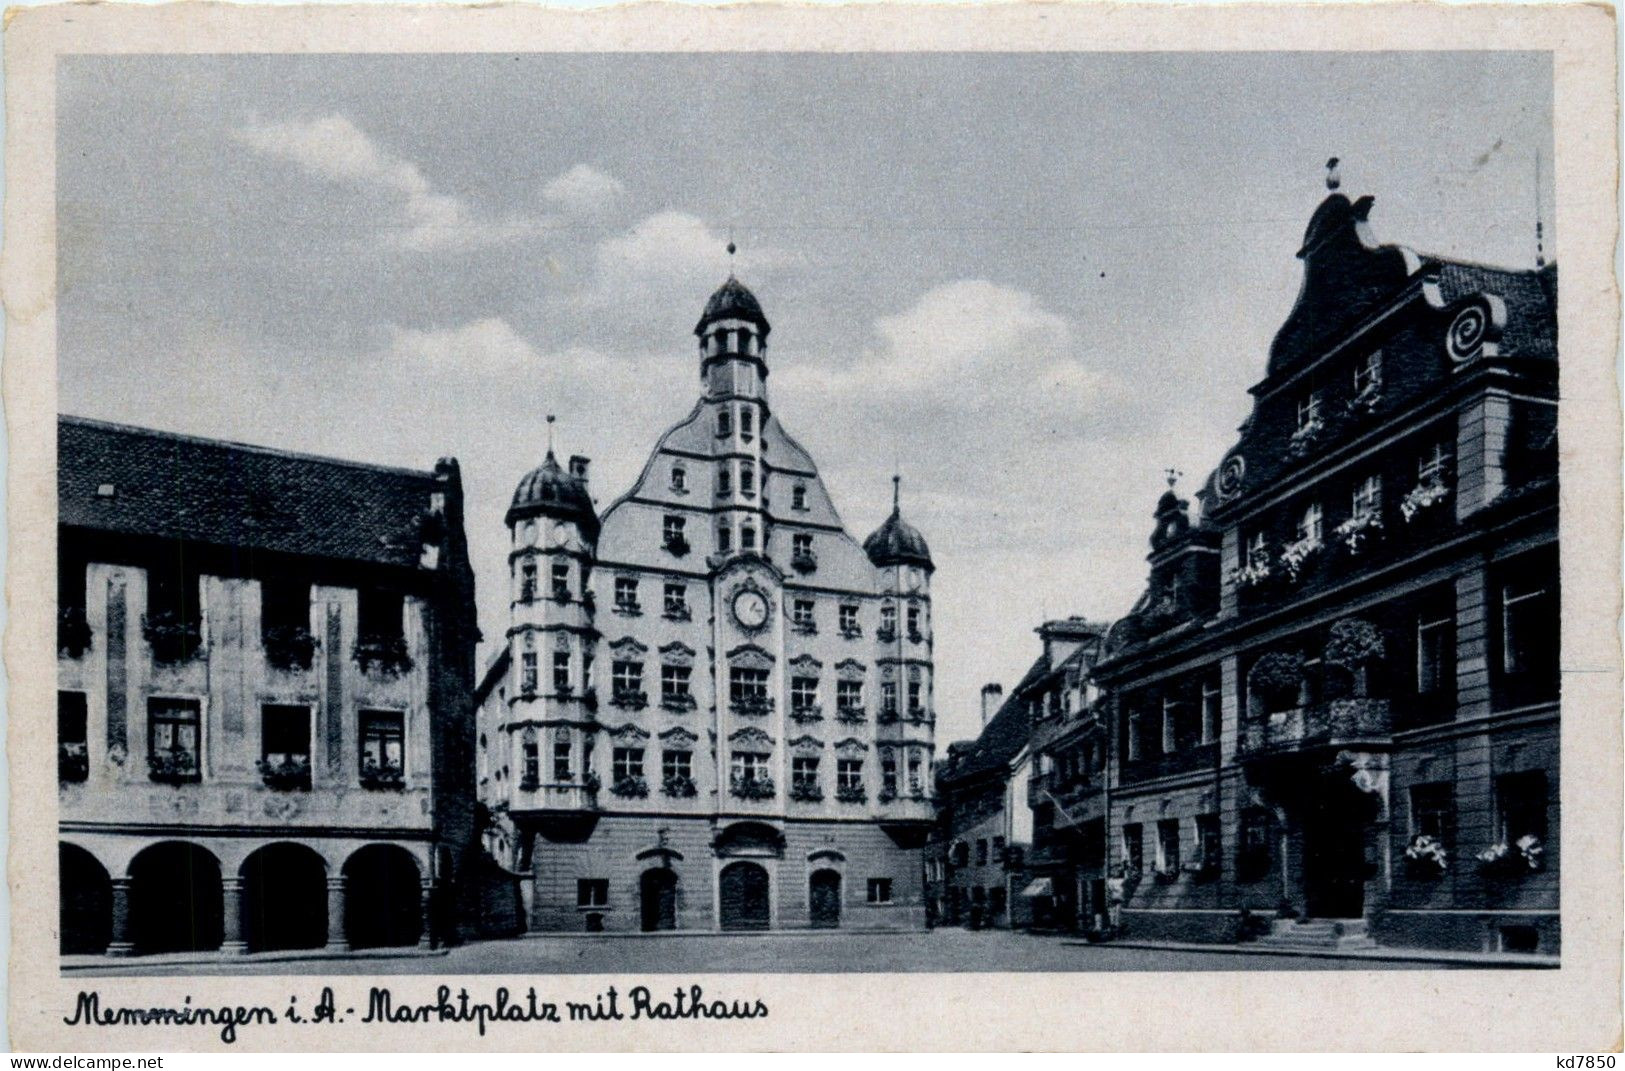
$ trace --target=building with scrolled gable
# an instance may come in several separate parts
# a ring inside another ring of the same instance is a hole
[[[588,491],[588,461],[575,456],[562,466],[552,453],[520,481],[509,510],[511,610],[504,643],[478,688],[479,797],[490,814],[486,845],[495,862],[517,876],[524,923],[531,931],[736,930],[818,927],[897,929],[924,925],[920,846],[932,817],[928,779],[933,757],[932,562],[925,539],[894,510],[862,545],[847,533],[811,458],[782,425],[767,396],[769,322],[755,296],[732,276],[709,299],[696,327],[701,397],[688,414],[662,435],[633,487],[598,514]]]

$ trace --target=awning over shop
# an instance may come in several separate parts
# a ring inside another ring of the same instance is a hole
[[[1019,893],[1023,898],[1049,897],[1053,896],[1053,886],[1050,878],[1045,877],[1035,879]]]

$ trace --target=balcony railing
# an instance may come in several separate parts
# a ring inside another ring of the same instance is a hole
[[[1140,782],[1213,767],[1217,759],[1217,743],[1209,743],[1185,748],[1155,757],[1124,762],[1122,769],[1123,782]]]
[[[1389,737],[1392,732],[1392,713],[1389,700],[1367,699],[1337,700],[1248,718],[1243,723],[1239,749],[1245,754],[1256,755],[1294,751],[1337,744],[1346,741]]]

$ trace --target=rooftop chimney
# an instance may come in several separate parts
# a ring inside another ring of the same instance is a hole
[[[583,482],[587,480],[590,459],[580,455],[572,455],[569,460],[569,471],[571,476]]]
[[[1001,703],[1003,696],[1003,690],[1002,685],[995,683],[984,684],[981,695],[981,723],[985,727],[991,719]]]

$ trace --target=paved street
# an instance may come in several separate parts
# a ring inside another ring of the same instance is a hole
[[[1439,969],[1438,965],[1340,959],[1263,956],[1241,953],[1172,951],[1080,945],[1022,933],[947,929],[922,934],[799,934],[525,938],[465,945],[443,956],[357,957],[343,959],[256,961],[253,957],[231,963],[164,964],[128,959],[112,970],[75,971],[74,977],[92,974],[477,974],[712,973],[1119,971],[1345,970]]]

